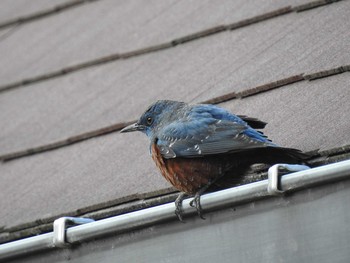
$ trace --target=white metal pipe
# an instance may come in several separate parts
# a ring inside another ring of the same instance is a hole
[[[54,238],[53,231],[49,233],[40,235],[11,242],[0,245],[0,260],[16,256],[30,254],[30,253],[55,247],[53,245],[53,236]]]
[[[162,205],[117,216],[74,227],[67,229],[66,238],[68,243],[80,242],[107,234],[124,232],[160,222],[177,218],[174,212],[175,208],[174,202]],[[350,160],[346,160],[341,162],[301,171],[282,176],[281,181],[281,186],[284,191],[292,191],[313,186],[317,184],[340,180],[346,178],[350,178]],[[260,199],[264,197],[271,196],[268,192],[268,180],[261,181],[208,194],[201,196],[201,203],[204,211],[207,211]],[[53,248],[53,240],[54,236],[52,232],[50,233],[28,238],[0,245],[0,259],[28,254],[36,251]],[[183,209],[185,215],[195,214],[197,210],[189,205],[189,199],[183,201]]]

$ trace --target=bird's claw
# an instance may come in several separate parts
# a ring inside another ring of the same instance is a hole
[[[182,207],[182,202],[184,198],[187,195],[184,193],[180,193],[180,194],[175,201],[175,208],[176,206],[175,213],[176,215],[181,222],[184,222],[182,214],[183,214]]]
[[[175,213],[176,215],[181,222],[184,222],[183,217],[182,203],[186,195],[185,193],[180,193],[178,197],[176,198],[175,203],[175,208],[176,206]],[[194,199],[189,202],[190,206],[195,207],[200,218],[205,220],[205,217],[203,216],[203,212],[200,201],[201,193],[202,192],[198,192],[194,197]]]
[[[182,215],[182,211],[181,207],[176,207],[175,213],[179,220],[179,221],[184,222]]]
[[[197,213],[201,219],[205,220],[205,217],[203,216],[203,212],[200,202],[200,194],[196,194],[194,198],[190,203],[190,206],[194,207],[195,209],[196,207]]]

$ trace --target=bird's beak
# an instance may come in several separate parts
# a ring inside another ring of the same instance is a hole
[[[124,128],[120,131],[120,133],[129,132],[142,130],[140,125],[138,123],[134,123],[134,124],[129,125]]]

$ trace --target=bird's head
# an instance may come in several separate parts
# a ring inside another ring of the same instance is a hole
[[[137,122],[126,127],[121,130],[120,132],[140,131],[146,134],[151,140],[155,137],[157,132],[169,121],[170,121],[175,109],[181,107],[185,103],[176,101],[164,100],[159,100],[150,106],[141,116]]]

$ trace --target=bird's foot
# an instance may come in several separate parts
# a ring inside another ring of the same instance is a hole
[[[194,199],[190,202],[190,206],[195,207],[200,218],[205,220],[205,217],[203,216],[203,212],[200,202],[200,198],[201,194],[199,191],[197,194],[196,192]]]
[[[180,193],[178,197],[177,197],[175,201],[175,205],[176,209],[175,208],[175,213],[180,221],[183,222],[184,222],[183,218],[182,203],[184,199],[186,196],[186,194],[184,193]]]
[[[190,206],[195,207],[200,218],[205,220],[205,216],[204,218],[203,213],[202,207],[200,202],[200,198],[203,193],[212,185],[215,180],[214,181],[210,181],[195,194],[194,199],[190,202]]]

